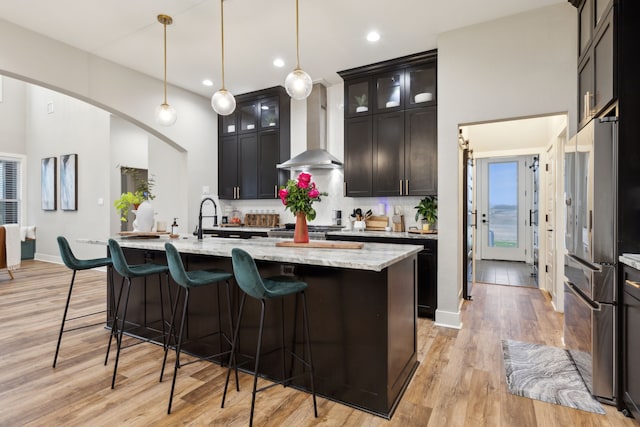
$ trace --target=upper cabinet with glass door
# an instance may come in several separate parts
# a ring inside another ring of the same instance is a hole
[[[259,110],[260,120],[260,129],[263,130],[273,128],[278,128],[279,124],[279,102],[278,98],[268,98],[260,101],[260,106]]]
[[[345,100],[344,105],[346,117],[353,117],[370,114],[372,109],[371,100],[370,79],[366,78],[345,82]]]
[[[405,108],[423,107],[423,106],[436,103],[436,66],[434,62],[418,67],[410,68],[406,70],[405,75],[406,98],[405,103]]]
[[[226,116],[220,116],[221,118],[220,122],[222,127],[220,129],[222,136],[229,136],[237,134],[236,112],[233,113]]]
[[[404,71],[401,70],[396,71],[379,75],[374,78],[375,88],[375,112],[388,112],[402,109],[404,106]]]
[[[257,111],[258,101],[248,101],[250,102],[241,103],[236,110],[238,117],[239,132],[255,132],[257,123]]]

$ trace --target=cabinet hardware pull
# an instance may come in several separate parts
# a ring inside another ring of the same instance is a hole
[[[407,180],[409,179],[405,180],[405,195],[409,195],[409,189],[408,191],[409,185],[409,180]]]
[[[239,238],[242,236],[238,234],[229,234],[228,237],[233,238]]]
[[[637,289],[640,289],[640,283],[627,279],[626,278],[625,283]]]
[[[237,199],[240,199],[240,188],[238,185],[237,190]]]
[[[345,180],[343,183],[343,196],[346,197],[347,195],[347,184]]]
[[[278,189],[277,191],[278,186],[276,185],[274,185],[274,198],[278,198]]]
[[[402,180],[401,178],[399,181],[399,192],[401,196],[403,194],[402,189],[403,191]]]

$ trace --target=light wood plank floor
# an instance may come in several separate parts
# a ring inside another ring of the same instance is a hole
[[[0,426],[165,426],[184,425],[242,426],[248,424],[251,376],[241,374],[241,393],[231,390],[225,409],[220,409],[221,391],[226,371],[217,365],[204,362],[183,367],[178,378],[172,414],[167,417],[166,408],[171,383],[170,373],[162,383],[157,383],[163,350],[154,344],[143,344],[123,351],[116,390],[109,389],[114,359],[106,367],[102,365],[109,332],[98,326],[65,335],[56,370],[51,366],[70,273],[65,267],[36,261],[25,261],[13,280],[4,272],[0,272]],[[476,284],[473,302],[464,302],[462,331],[438,327],[428,320],[419,319],[418,344],[420,365],[391,422],[319,397],[318,402],[319,419],[313,418],[310,395],[287,388],[275,387],[258,395],[254,424],[269,426],[564,426],[633,426],[632,420],[625,418],[612,407],[606,406],[607,415],[598,415],[510,395],[506,388],[500,341],[505,338],[557,346],[561,345],[562,317],[552,311],[549,302],[538,289]],[[75,292],[80,311],[86,312],[103,307],[105,296],[105,273],[91,271],[78,273]]]

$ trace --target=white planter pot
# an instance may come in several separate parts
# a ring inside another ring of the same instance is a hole
[[[151,232],[153,228],[154,222],[154,210],[152,205],[149,201],[145,200],[139,205],[138,209],[131,211],[136,215],[136,219],[133,222],[133,232]]]

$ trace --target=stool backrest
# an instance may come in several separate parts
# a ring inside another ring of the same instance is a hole
[[[65,265],[70,269],[74,270],[79,269],[81,261],[77,259],[74,255],[66,238],[62,236],[58,236],[57,239],[61,257]]]
[[[180,286],[187,287],[189,282],[189,279],[186,273],[182,259],[179,253],[173,244],[168,241],[165,245],[166,254],[169,270],[174,281]]]
[[[117,241],[113,239],[109,239],[108,244],[114,268],[121,276],[128,277],[134,276],[134,273],[130,269],[120,245]]]
[[[232,248],[232,262],[235,279],[240,288],[248,295],[257,299],[264,299],[266,295],[266,291],[265,287],[254,260],[246,251],[238,248]]]

